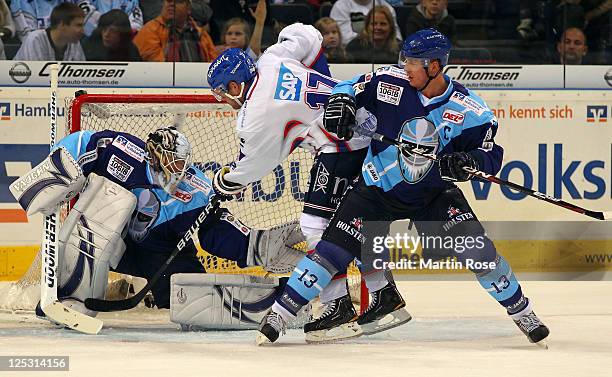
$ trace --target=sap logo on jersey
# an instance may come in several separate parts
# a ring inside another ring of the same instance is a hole
[[[377,90],[377,99],[384,102],[394,105],[398,105],[400,101],[403,90],[403,88],[399,86],[386,83],[382,81],[378,83]]]
[[[302,83],[300,79],[293,74],[285,65],[281,63],[274,99],[280,100],[299,101],[301,88]]]
[[[587,120],[588,123],[603,123],[607,122],[608,114],[608,109],[606,105],[588,105],[586,110]]]
[[[107,168],[108,173],[122,182],[126,182],[128,177],[135,168],[115,155],[113,155],[109,160]]]
[[[448,109],[443,113],[442,117],[445,121],[459,125],[462,124],[465,117],[464,114]]]

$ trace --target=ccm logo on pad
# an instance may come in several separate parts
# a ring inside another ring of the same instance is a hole
[[[465,117],[464,114],[451,110],[447,110],[443,113],[442,118],[445,120],[451,123],[458,124],[462,124]]]

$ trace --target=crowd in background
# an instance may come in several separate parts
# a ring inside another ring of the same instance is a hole
[[[229,47],[243,48],[254,60],[271,44],[275,42],[279,31],[287,24],[298,22],[313,24],[322,34],[325,53],[331,63],[396,63],[402,39],[421,28],[434,27],[453,40],[452,63],[473,64],[503,63],[516,64],[610,64],[612,60],[612,0],[319,0],[0,0],[0,58],[22,60],[155,61],[209,62]]]

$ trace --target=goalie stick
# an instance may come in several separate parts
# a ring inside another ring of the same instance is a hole
[[[100,312],[108,312],[128,310],[137,306],[139,302],[143,299],[154,284],[158,281],[160,277],[166,270],[168,266],[179,253],[188,243],[198,231],[203,222],[207,219],[209,215],[215,213],[219,206],[221,200],[216,194],[197,217],[194,223],[179,241],[177,245],[170,255],[161,267],[157,270],[153,276],[141,290],[133,296],[125,299],[117,300],[111,300],[88,298],[85,301],[85,305],[88,309]]]
[[[592,211],[540,192],[528,188],[509,181],[503,180],[493,175],[468,167],[464,167],[463,169],[474,176],[496,184],[509,187],[517,191],[521,192],[538,199],[581,214],[600,220],[608,220],[612,219],[612,211]],[[401,149],[407,149],[412,153],[436,162],[438,161],[438,157],[434,154],[425,152],[417,148],[410,148],[406,145],[396,140],[380,134],[357,127],[354,131],[359,134],[365,136],[369,136],[373,139],[389,145],[393,145]]]
[[[44,216],[41,252],[41,291],[40,306],[42,310],[49,319],[77,331],[88,334],[97,334],[104,324],[101,320],[91,317],[63,305],[57,298],[58,286],[57,266],[58,262],[58,237],[59,209],[50,215]],[[59,64],[51,65],[50,100],[50,150],[55,146],[57,135],[57,101]]]

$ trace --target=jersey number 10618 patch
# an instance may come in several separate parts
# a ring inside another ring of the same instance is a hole
[[[129,176],[134,169],[135,168],[115,155],[112,156],[109,161],[107,168],[107,172],[117,179],[122,182],[126,182]]]

